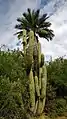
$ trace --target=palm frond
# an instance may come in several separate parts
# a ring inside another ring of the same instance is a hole
[[[31,13],[31,9],[29,7],[27,10],[30,15]]]
[[[13,35],[17,35],[18,39],[20,39],[23,35],[23,31],[18,31],[20,32],[17,32]]]
[[[40,10],[39,9],[35,11],[35,10],[30,11],[32,10],[28,8],[27,11],[28,12],[23,13],[23,16],[22,17],[17,19],[17,20],[19,23],[19,24],[15,26],[15,28],[20,30],[20,32],[16,33],[16,36],[17,34],[19,39],[22,35],[22,31],[21,30],[26,29],[28,33],[30,30],[34,30],[33,31],[35,35],[38,34],[40,35],[38,36],[45,38],[49,41],[50,39],[51,41],[54,36],[53,31],[50,29],[49,28],[51,25],[51,23],[47,21],[46,20],[50,17],[46,14],[45,14],[39,17]]]
[[[22,23],[22,18],[17,18],[17,21],[21,23]]]
[[[40,10],[38,9],[35,13],[35,18],[38,18],[39,16]]]
[[[44,23],[39,25],[38,28],[43,28],[41,29],[46,28],[47,28],[51,26],[51,23],[49,22],[44,22]]]
[[[17,32],[13,35],[18,35],[19,33],[23,33],[23,31],[18,31],[20,32]]]
[[[17,29],[21,29],[20,30],[23,28],[21,24],[19,24],[15,25],[16,30]]]
[[[28,27],[32,29],[33,29],[34,25],[34,20],[35,22],[34,18],[35,19],[34,17],[35,13],[33,9],[32,13],[30,9],[29,8],[27,13],[23,13],[23,17],[25,18],[25,22],[27,22]]]
[[[34,17],[34,24],[37,25],[38,23],[39,16],[40,10],[39,9],[35,12]]]
[[[29,19],[30,21],[29,16],[27,13],[23,13],[23,15],[29,24]]]
[[[31,9],[29,8],[27,9],[28,13],[29,20],[31,23],[32,18],[30,17],[32,17],[31,13]]]
[[[42,29],[37,32],[39,36],[44,38],[48,40],[49,41],[50,39],[51,41],[54,36],[53,31],[49,29]]]
[[[38,23],[39,21],[38,25],[43,24],[43,22],[44,22],[50,17],[46,15],[48,14],[45,14],[39,18]]]

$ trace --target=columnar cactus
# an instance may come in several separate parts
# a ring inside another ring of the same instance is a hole
[[[23,50],[25,55],[26,53],[26,43],[27,45],[26,40],[26,30],[23,30]]]
[[[40,66],[41,60],[41,45],[39,41],[38,44],[38,62]]]
[[[42,70],[42,80],[41,78],[42,82],[41,93],[41,98],[47,97],[46,96],[46,80],[47,78],[46,73],[46,69],[45,65],[43,65]]]
[[[38,78],[39,77],[35,76],[35,89],[38,97],[40,97],[40,94],[38,82]]]
[[[28,70],[30,69],[33,63],[33,52],[34,40],[34,35],[32,31],[30,31],[29,34],[29,43],[27,44],[26,51],[26,66]]]
[[[42,68],[39,68],[39,87],[40,91],[41,89],[42,80],[41,82],[42,73]]]
[[[35,103],[35,90],[34,81],[32,69],[31,68],[29,75],[29,89],[30,93],[29,91],[30,95],[30,99],[31,111],[34,111]]]
[[[44,63],[44,56],[45,55],[41,54],[41,45],[39,41],[37,42],[36,42],[33,31],[30,31],[29,34],[29,41],[27,45],[26,44],[26,32],[24,29],[23,34],[23,40],[25,43],[25,45],[23,49],[24,50],[24,54],[26,57],[26,66],[27,68],[26,73],[28,69],[29,71],[27,75],[29,80],[29,84],[30,98],[30,109],[36,116],[36,114],[40,115],[43,111],[45,104],[46,94],[46,90],[47,76],[46,65]]]

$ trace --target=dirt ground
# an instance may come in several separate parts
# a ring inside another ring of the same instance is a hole
[[[56,119],[67,119],[67,117],[59,117]]]

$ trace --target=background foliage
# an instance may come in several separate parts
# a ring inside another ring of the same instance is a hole
[[[59,115],[60,116],[64,115],[67,116],[67,59],[59,58],[49,63],[49,65],[47,67],[48,78],[47,91],[46,106],[46,107],[45,111],[51,116],[55,116]]]
[[[25,69],[24,58],[22,52],[17,50],[18,51],[10,51],[6,52],[0,51],[0,119],[24,119],[29,118],[28,109],[29,111],[29,98],[28,85],[28,81],[26,76]],[[51,116],[51,117],[64,115],[67,116],[67,82],[67,59],[66,59],[59,58],[54,61],[50,62],[48,66],[47,67],[48,78],[47,87],[46,107],[45,107],[44,111],[46,114],[47,115]]]

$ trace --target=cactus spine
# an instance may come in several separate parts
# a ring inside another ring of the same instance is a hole
[[[41,45],[39,41],[37,42],[34,36],[34,35],[33,31],[30,31],[29,34],[29,41],[27,45],[26,40],[26,32],[24,29],[23,34],[23,42],[25,42],[25,45],[23,49],[24,51],[24,55],[26,56],[26,60],[25,63],[26,61],[26,66],[29,71],[27,75],[29,80],[29,89],[30,93],[29,91],[30,97],[30,110],[34,113],[32,114],[36,114],[40,115],[43,111],[45,105],[46,93],[46,88],[47,76],[46,65],[44,63],[44,56],[45,55],[41,54]],[[26,71],[27,73],[27,70]]]

